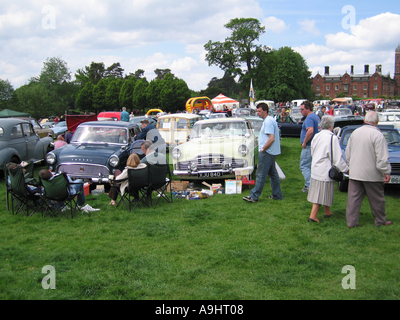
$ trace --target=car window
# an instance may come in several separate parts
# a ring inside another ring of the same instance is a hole
[[[11,131],[11,136],[10,134],[11,139],[22,138],[23,136],[23,134],[22,129],[20,124],[19,124],[15,126],[14,126]]]
[[[127,136],[128,132],[125,128],[103,127],[94,127],[84,126],[78,128],[75,133],[71,142],[88,143],[109,143],[122,144],[126,144],[129,140]]]
[[[34,129],[37,130],[41,129],[40,125],[34,120],[31,120],[31,124],[32,123]]]
[[[33,130],[32,125],[29,123],[26,123],[22,124],[24,136],[31,136],[35,134]]]
[[[352,134],[353,130],[346,130],[345,134],[344,135],[341,139],[342,144],[343,146],[347,146],[348,142],[349,139],[351,134]]]
[[[400,136],[397,130],[381,130],[384,136],[387,141],[388,144],[392,145],[396,144],[400,144]]]
[[[4,134],[4,130],[1,126],[0,128],[0,138],[3,137]]]

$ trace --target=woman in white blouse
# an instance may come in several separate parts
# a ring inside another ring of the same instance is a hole
[[[315,135],[312,141],[311,146],[312,163],[311,170],[311,182],[308,195],[307,200],[313,204],[309,220],[309,222],[320,222],[316,216],[322,204],[324,206],[325,216],[327,218],[332,216],[331,207],[333,203],[335,181],[330,178],[328,173],[333,163],[342,172],[348,172],[348,167],[342,156],[341,150],[337,136],[332,132],[333,130],[335,120],[333,116],[329,115],[324,115],[321,120],[321,132]],[[333,155],[331,155],[331,140],[332,142]],[[332,164],[331,163],[331,156],[332,158]]]
[[[112,185],[108,195],[111,199],[111,201],[109,204],[114,206],[116,205],[116,201],[118,194],[118,189],[120,189],[121,195],[123,195],[127,186],[128,186],[129,182],[127,179],[128,177],[128,169],[141,169],[146,168],[146,164],[140,162],[140,158],[139,157],[135,152],[128,157],[127,161],[127,165],[123,171],[118,175],[116,175],[115,179],[116,181],[121,180],[125,180],[120,183],[121,184]]]

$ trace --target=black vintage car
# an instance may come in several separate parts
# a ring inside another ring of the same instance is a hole
[[[281,131],[281,137],[300,137],[303,121],[297,122],[290,116],[290,122],[279,122],[278,125]],[[363,124],[363,116],[345,115],[339,115],[335,117],[335,123],[334,127],[342,127],[346,126],[351,125]]]
[[[139,126],[133,123],[122,121],[91,121],[80,124],[77,128],[71,140],[71,143],[55,150],[47,154],[46,160],[49,165],[49,169],[54,172],[65,172],[72,178],[79,178],[97,184],[101,184],[108,183],[110,178],[112,179],[117,169],[121,171],[125,168],[127,159],[132,151],[131,149],[134,136],[140,132]],[[138,151],[141,152],[139,143]]]

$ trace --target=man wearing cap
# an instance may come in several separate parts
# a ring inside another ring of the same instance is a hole
[[[156,151],[165,154],[166,152],[166,148],[165,141],[160,134],[157,128],[153,125],[149,124],[149,120],[145,119],[141,121],[142,132],[135,136],[134,137],[135,140],[147,140],[151,141],[154,145]]]

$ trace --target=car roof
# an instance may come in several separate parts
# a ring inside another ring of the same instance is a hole
[[[183,118],[187,119],[202,118],[202,117],[196,114],[191,114],[179,113],[175,113],[173,114],[169,114],[161,116],[157,119],[174,118]]]
[[[95,126],[114,127],[119,127],[123,128],[128,127],[132,127],[136,125],[138,125],[134,123],[125,121],[88,121],[90,122],[85,122],[80,124],[79,127],[84,126]]]
[[[30,123],[30,121],[22,120],[24,119],[10,118],[0,118],[0,125],[6,125],[13,126],[20,123]]]
[[[223,117],[219,118],[207,119],[197,121],[196,124],[208,123],[221,122],[237,122],[248,121],[247,119],[240,117]]]

